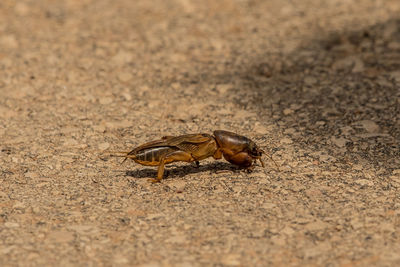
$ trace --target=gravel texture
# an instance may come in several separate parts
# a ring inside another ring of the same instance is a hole
[[[138,1],[122,0],[35,0],[1,0],[0,8],[0,266],[266,266],[400,266],[400,2],[396,0],[306,0],[302,1],[222,0],[213,1],[169,0]],[[156,175],[156,169],[103,156],[109,151],[129,149],[161,136],[203,132],[210,133],[217,129],[230,130],[250,137],[271,155],[279,166],[279,170],[266,156],[264,169],[257,165],[252,173],[242,172],[225,161],[203,160],[199,168],[185,163],[168,165],[168,177],[158,185],[147,182]]]

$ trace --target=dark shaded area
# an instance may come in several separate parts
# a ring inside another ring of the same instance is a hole
[[[183,177],[187,175],[192,174],[210,172],[229,171],[233,172],[243,170],[231,164],[223,162],[216,162],[212,163],[201,164],[201,162],[199,167],[197,167],[194,164],[190,165],[185,165],[181,166],[167,165],[165,169],[164,178],[162,179],[167,179],[177,177]],[[126,171],[126,175],[136,178],[153,178],[157,177],[157,167],[152,168],[146,168],[140,169],[133,171]]]
[[[346,161],[355,162],[362,162],[366,160],[378,166],[384,162],[386,167],[397,168],[400,155],[399,143],[400,137],[400,92],[399,88],[400,80],[399,74],[400,66],[400,21],[396,20],[369,28],[359,32],[339,33],[325,40],[308,43],[283,60],[291,63],[292,68],[282,68],[279,72],[271,67],[271,83],[267,82],[260,90],[261,97],[254,99],[256,106],[262,109],[266,109],[272,104],[272,116],[283,131],[291,137],[298,145],[308,148],[327,151],[328,155],[340,158],[344,153]],[[263,70],[259,65],[254,67],[255,71]],[[268,103],[267,99],[271,99],[275,100]],[[295,129],[289,133],[287,129]]]
[[[306,41],[292,53],[278,55],[265,52],[265,57],[249,58],[249,62],[232,67],[227,73],[216,75],[220,83],[225,83],[228,76],[239,80],[241,85],[227,93],[233,94],[235,103],[242,108],[252,110],[264,118],[272,119],[283,134],[293,140],[294,145],[311,152],[317,151],[336,158],[338,162],[351,167],[353,164],[372,165],[385,168],[384,174],[399,166],[400,148],[400,20],[392,20],[358,31],[350,31],[331,33],[323,33],[313,39]],[[250,92],[241,88],[251,88]]]

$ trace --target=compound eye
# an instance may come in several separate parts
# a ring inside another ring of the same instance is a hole
[[[253,144],[251,144],[250,147],[250,151],[251,155],[255,156],[259,156],[260,153],[257,147],[258,146],[256,146]]]

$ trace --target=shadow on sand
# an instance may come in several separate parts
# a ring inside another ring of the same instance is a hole
[[[167,165],[165,169],[164,177],[163,179],[178,177],[183,177],[187,175],[199,173],[203,173],[222,172],[226,171],[229,172],[235,172],[243,170],[231,164],[223,162],[213,162],[211,163],[201,164],[201,162],[199,167],[193,164],[187,165]],[[131,177],[138,178],[153,178],[157,177],[157,168],[156,167],[152,168],[145,168],[132,171],[126,171],[126,175]]]
[[[228,82],[236,85],[226,93],[226,98],[242,108],[254,111],[259,116],[258,121],[269,120],[266,124],[275,124],[283,135],[293,140],[293,144],[311,153],[315,152],[328,155],[347,165],[357,164],[383,167],[386,173],[400,166],[400,20],[393,19],[384,23],[372,26],[359,31],[347,31],[320,35],[311,40],[305,40],[302,45],[290,54],[274,55],[266,51],[264,56],[249,58],[247,63],[234,65],[223,73],[211,73],[201,80],[208,79],[216,84]],[[200,80],[201,77],[192,76],[191,80]]]

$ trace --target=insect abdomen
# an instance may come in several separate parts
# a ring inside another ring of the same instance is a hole
[[[171,147],[155,147],[151,148],[146,148],[141,150],[136,153],[136,157],[135,161],[136,161],[141,164],[146,165],[159,165],[161,158],[170,153],[177,150]]]

